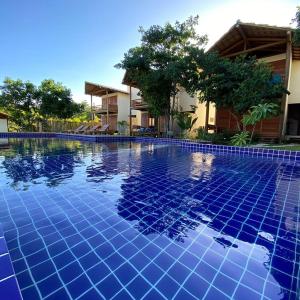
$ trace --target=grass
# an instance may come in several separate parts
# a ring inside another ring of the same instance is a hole
[[[273,149],[284,150],[299,151],[300,151],[300,145],[277,145],[279,146],[275,145],[267,145],[269,146],[265,146],[265,148],[269,148]]]

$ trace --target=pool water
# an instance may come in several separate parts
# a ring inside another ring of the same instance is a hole
[[[300,252],[300,164],[287,162],[190,151],[174,145],[160,145],[133,143],[90,143],[52,139],[11,139],[0,150],[0,218],[18,282],[24,299],[224,299],[299,299],[297,294]]]

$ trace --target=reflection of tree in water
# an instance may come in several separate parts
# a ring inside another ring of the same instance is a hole
[[[81,156],[90,151],[89,144],[81,143],[77,141],[64,141],[56,139],[12,139],[10,142],[10,148],[0,152],[2,156],[4,156],[2,164],[6,170],[5,172],[8,177],[12,179],[11,185],[17,188],[20,184],[24,184],[25,188],[27,184],[34,183],[39,179],[44,178],[47,185],[50,186],[57,186],[64,180],[73,176],[75,166],[83,162]]]
[[[85,153],[91,144],[87,143],[82,143],[78,141],[67,140],[44,138],[35,139],[31,138],[20,139],[14,138],[9,138],[9,149],[4,150],[0,152],[1,156],[9,157],[16,156],[43,155],[58,155],[76,153],[81,152]]]
[[[282,176],[290,166],[282,164],[275,173],[276,163],[268,163],[268,162],[217,156],[214,160],[209,156],[200,154],[190,154],[199,156],[189,161],[186,155],[179,155],[170,148],[162,148],[154,151],[154,155],[144,154],[139,163],[137,174],[126,179],[122,187],[123,193],[123,198],[119,200],[117,208],[120,216],[129,221],[137,221],[136,229],[146,235],[153,233],[163,234],[174,240],[183,242],[200,224],[204,224],[218,232],[241,241],[262,246],[268,250],[271,260],[265,264],[267,269],[271,269],[272,275],[283,288],[283,298],[293,299],[294,294],[290,294],[290,290],[296,291],[296,280],[299,267],[300,245],[296,243],[298,237],[296,227],[299,231],[299,198],[293,203],[289,202],[289,214],[285,215],[283,208],[276,212],[276,199],[284,195],[273,196],[280,186],[276,186],[280,177],[282,186],[291,185],[290,178]],[[299,186],[300,168],[294,172],[292,183],[299,194]],[[213,239],[224,246],[237,248],[238,246],[222,237]],[[226,190],[221,183],[226,181],[234,188]],[[264,218],[265,210],[271,201],[271,207]],[[265,188],[268,192],[263,194],[263,198],[258,198]],[[262,173],[266,181],[260,182]],[[262,172],[256,173],[260,167]],[[283,209],[283,219],[280,218]],[[233,194],[240,189],[240,193]],[[222,195],[219,201],[215,200]],[[253,204],[258,200],[257,205]],[[299,262],[295,266],[294,262]]]
[[[130,168],[129,162],[129,158],[131,154],[136,152],[142,145],[138,143],[133,144],[128,142],[124,143],[110,142],[112,143],[108,143],[102,144],[102,152],[97,151],[97,155],[92,156],[91,160],[86,169],[87,179],[88,182],[100,183],[108,179],[112,179],[113,177],[122,173],[128,173]]]

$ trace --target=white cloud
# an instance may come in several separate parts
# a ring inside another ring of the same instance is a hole
[[[226,1],[222,4],[214,7],[204,13],[199,12],[199,34],[208,34],[209,42],[208,47],[212,45],[216,41],[234,25],[238,19],[243,22],[251,22],[260,24],[264,24],[280,26],[290,26],[291,20],[294,16],[296,12],[297,1],[280,0],[236,0],[232,1]]]

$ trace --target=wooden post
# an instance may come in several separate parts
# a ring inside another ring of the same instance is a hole
[[[292,44],[291,31],[288,31],[287,34],[286,56],[285,73],[285,80],[284,84],[286,89],[288,90],[289,88],[291,64],[292,62]],[[287,120],[288,110],[288,94],[284,95],[281,108],[282,108],[281,128],[280,137],[280,141],[284,140],[285,139],[286,131]]]
[[[130,98],[129,105],[129,134],[131,137],[132,133],[132,88],[130,84],[129,89],[129,94]]]
[[[93,109],[92,104],[93,106],[92,99],[92,93],[91,95],[91,101],[90,99],[91,103],[91,120],[93,121],[94,120]]]
[[[110,99],[106,98],[107,112],[106,117],[107,115],[107,120],[106,124],[109,124],[109,100]],[[108,95],[108,91],[106,89],[106,97]]]
[[[209,109],[210,103],[208,100],[206,103],[206,108],[205,123],[205,132],[208,132],[209,114]]]

